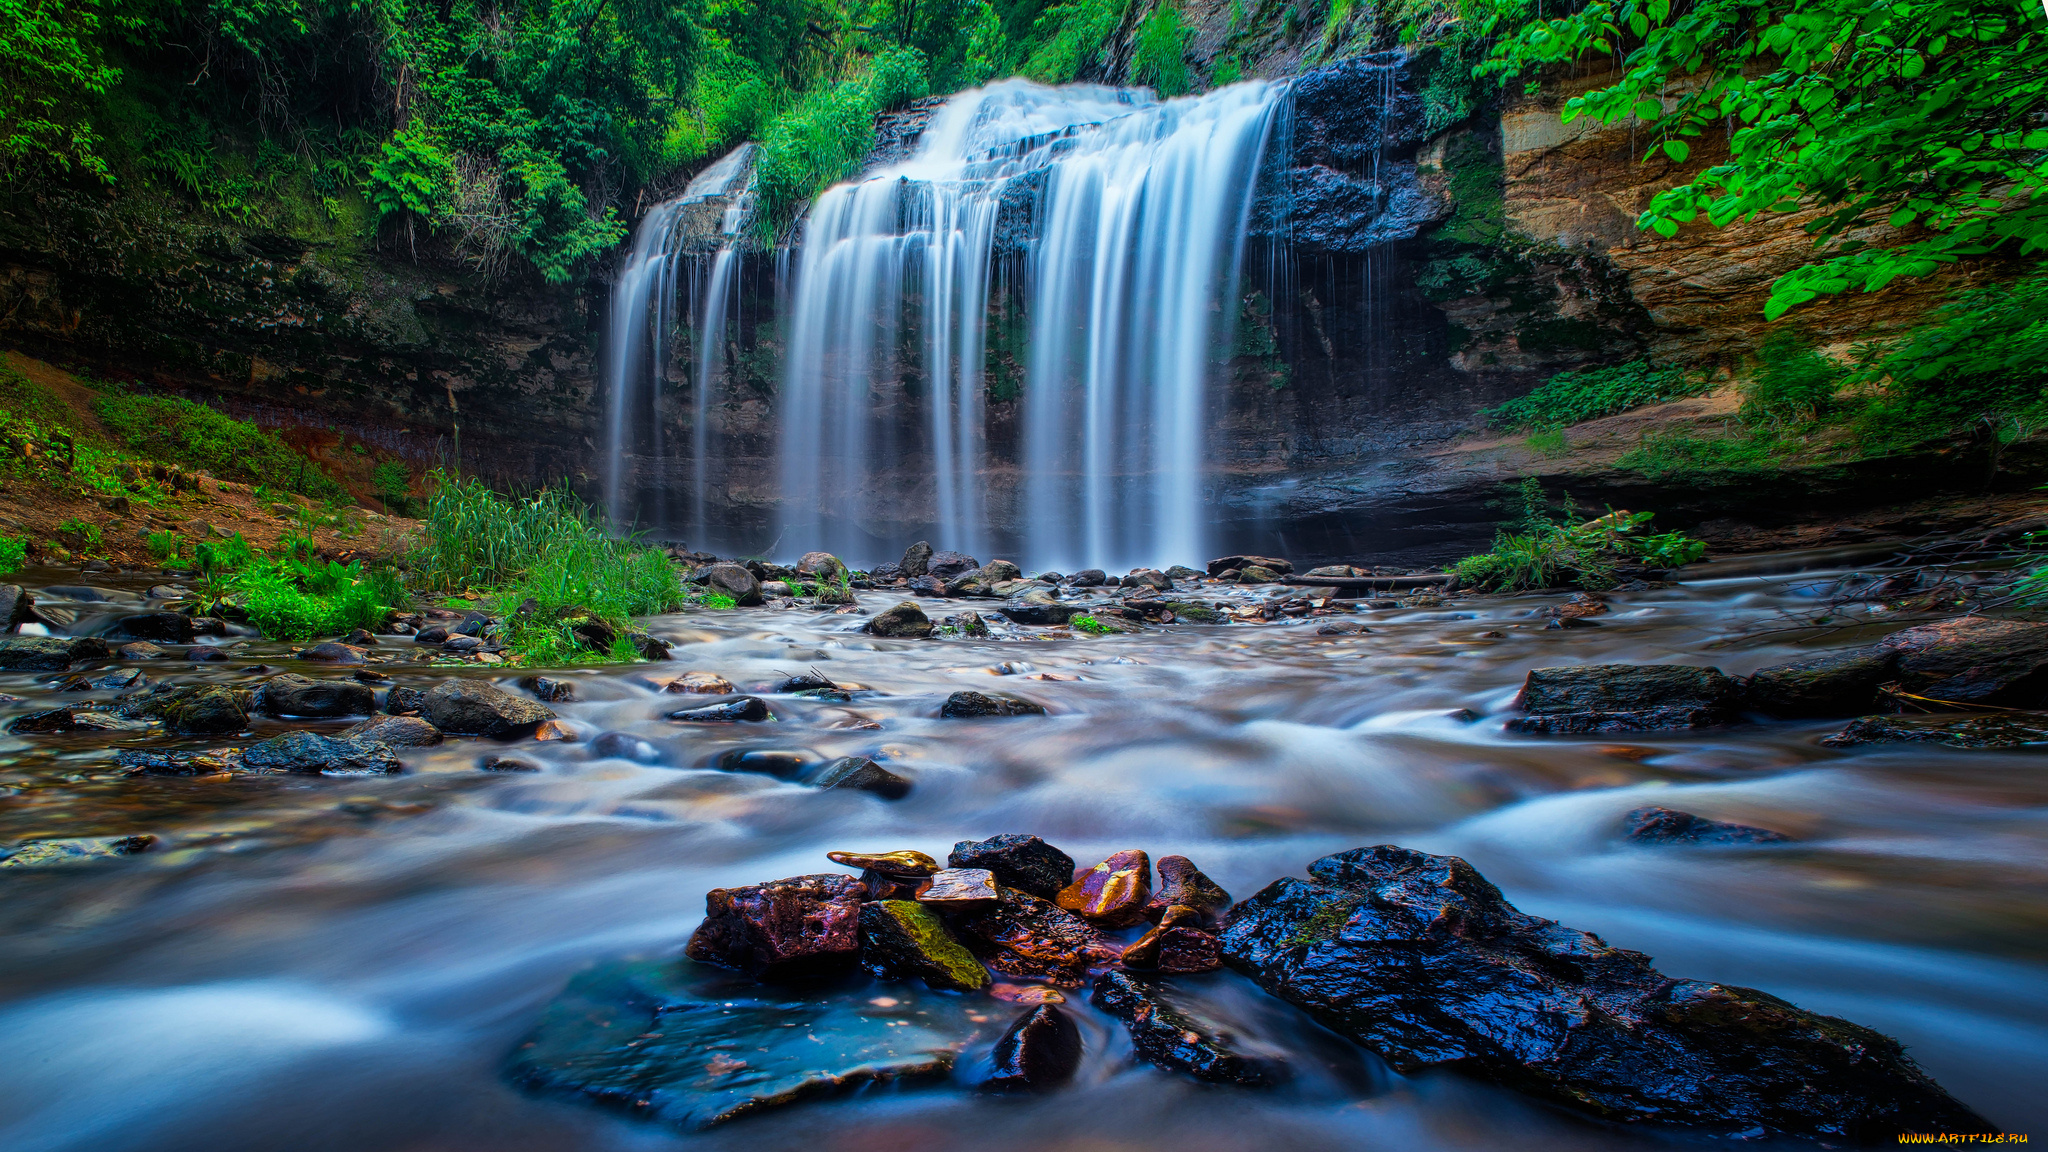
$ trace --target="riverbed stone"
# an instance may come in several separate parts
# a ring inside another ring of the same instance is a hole
[[[1730,844],[1790,842],[1793,838],[1782,833],[1762,828],[1708,819],[1665,807],[1650,806],[1636,809],[1623,816],[1622,823],[1629,841],[1650,844]]]
[[[157,843],[157,837],[149,833],[122,836],[57,838],[25,842],[0,855],[0,867],[25,868],[64,867],[105,862],[147,852]]]
[[[398,715],[416,714],[423,708],[426,692],[415,687],[400,685],[392,687],[386,694],[382,710],[389,714]]]
[[[1138,922],[1151,895],[1150,860],[1143,850],[1118,851],[1077,877],[1056,895],[1055,904],[1096,924],[1108,927],[1125,927]]]
[[[911,900],[874,900],[859,906],[860,964],[883,979],[921,979],[934,990],[971,992],[985,990],[991,981],[987,970],[948,930],[937,912]]]
[[[888,638],[921,638],[931,636],[934,627],[923,610],[914,601],[904,601],[871,616],[864,629],[872,635]]]
[[[929,561],[933,554],[932,546],[928,542],[918,541],[907,548],[898,566],[904,578],[913,578],[927,575]]]
[[[61,692],[101,692],[130,693],[147,689],[152,683],[140,669],[117,668],[96,676],[78,675],[63,682],[56,689]]]
[[[115,650],[115,654],[119,659],[136,661],[162,659],[170,654],[167,650],[150,641],[137,641],[121,645]]]
[[[1049,901],[1072,881],[1076,869],[1075,860],[1033,834],[1000,834],[981,841],[962,841],[955,844],[948,857],[948,867],[959,869],[984,869],[990,871],[999,885],[1013,888]]]
[[[208,776],[241,771],[240,757],[234,749],[199,751],[144,749],[120,749],[115,752],[115,762],[130,776],[168,776],[185,777]]]
[[[1207,567],[1208,574],[1212,577],[1217,577],[1229,570],[1237,570],[1241,572],[1247,567],[1258,566],[1280,575],[1291,574],[1295,568],[1292,562],[1281,558],[1253,556],[1228,556],[1209,561]]]
[[[698,670],[687,672],[665,683],[662,689],[665,693],[688,694],[729,695],[735,691],[734,685],[727,678],[709,671]]]
[[[664,714],[667,720],[682,723],[719,724],[766,721],[772,718],[766,703],[755,696],[742,696],[730,701],[689,709],[676,710]]]
[[[1204,1010],[1194,997],[1178,993],[1174,986],[1114,970],[1101,973],[1094,981],[1090,1002],[1124,1024],[1139,1057],[1165,1070],[1186,1074],[1202,1080],[1248,1087],[1269,1086],[1287,1078],[1286,1060],[1277,1050],[1244,1036],[1238,1028]]]
[[[2039,708],[2048,705],[2048,624],[1975,616],[1912,627],[1886,637],[1876,645],[1881,652],[1895,654],[1899,685],[1906,691],[1922,697],[1965,704]]]
[[[171,733],[190,735],[227,735],[247,729],[255,694],[248,690],[221,685],[191,685],[163,686],[145,696],[124,703],[123,710],[126,715],[160,719]]]
[[[979,1086],[988,1091],[1043,1091],[1055,1088],[1070,1080],[1079,1065],[1085,1048],[1074,1020],[1051,1003],[1034,1005],[1017,1018],[997,1041],[992,1053],[992,1069]]]
[[[535,698],[547,703],[564,702],[572,702],[578,699],[575,685],[569,681],[543,676],[529,676],[518,680],[519,686],[532,694]]]
[[[330,718],[368,714],[375,710],[375,693],[369,686],[351,680],[319,679],[295,673],[286,673],[270,678],[256,690],[253,705],[255,711],[275,717]]]
[[[1834,749],[1885,743],[1934,743],[1961,749],[2009,749],[2048,744],[2048,712],[2005,710],[1980,714],[1874,715],[1854,719],[1841,731],[1822,738],[1820,744]]]
[[[993,873],[985,869],[949,869],[938,870],[918,885],[914,897],[918,902],[943,911],[965,912],[982,910],[994,906],[998,899],[996,881]]]
[[[1619,1123],[1692,1125],[1726,1133],[1889,1141],[1899,1132],[1992,1131],[1992,1125],[1941,1091],[1888,1037],[1849,1022],[1816,1014],[1755,990],[1663,976],[1639,953],[1612,947],[1596,936],[1520,913],[1465,860],[1381,844],[1324,857],[1309,866],[1310,880],[1283,877],[1234,909],[1224,935],[1225,962],[1330,1027],[1379,1053],[1403,1075],[1447,1065]]]
[[[711,591],[728,596],[734,600],[737,606],[754,606],[763,603],[760,580],[756,575],[741,565],[728,562],[711,564],[700,573]]]
[[[105,658],[109,655],[108,646],[99,638],[64,636],[11,636],[0,640],[0,671],[66,671],[75,663]]]
[[[377,741],[338,739],[300,730],[288,733],[251,745],[242,752],[241,763],[245,770],[264,773],[313,774],[332,776],[371,776],[399,773],[403,766],[387,744]]]
[[[882,767],[870,758],[858,756],[849,756],[836,759],[821,769],[811,783],[819,789],[851,789],[869,792],[888,800],[896,800],[908,795],[913,786],[911,781]]]
[[[364,664],[367,659],[366,649],[335,641],[327,641],[307,648],[298,653],[298,659],[310,662],[337,664]]]
[[[1078,571],[1067,582],[1073,587],[1098,587],[1104,585],[1108,578],[1103,570],[1090,568]]]
[[[1269,584],[1279,582],[1283,577],[1278,571],[1261,565],[1251,565],[1239,570],[1238,582],[1244,584]]]
[[[1170,855],[1160,858],[1155,867],[1159,881],[1145,908],[1145,917],[1156,923],[1160,921],[1166,909],[1173,906],[1184,906],[1198,913],[1201,926],[1218,924],[1232,903],[1230,894],[1198,868],[1186,856]]]
[[[109,635],[127,640],[144,640],[183,644],[192,642],[196,634],[193,618],[176,612],[165,611],[134,614],[122,618],[115,623]]]
[[[1875,704],[1879,687],[1894,677],[1899,653],[1874,646],[1824,653],[1759,669],[1750,678],[1746,687],[1748,705],[1773,716],[1800,717],[1852,715],[1870,710]]]
[[[928,878],[941,871],[939,863],[928,854],[915,850],[898,850],[886,852],[867,852],[836,850],[826,852],[828,859],[845,866],[880,872],[892,876],[915,879]]]
[[[426,692],[420,704],[423,717],[444,733],[482,736],[503,739],[529,734],[540,722],[557,718],[555,712],[540,703],[511,694],[486,681],[463,679],[445,680]]]
[[[1157,569],[1134,569],[1119,580],[1120,587],[1129,588],[1144,588],[1159,591],[1172,590],[1173,581]]]
[[[972,691],[959,691],[951,694],[940,708],[940,718],[963,718],[1008,717],[1046,714],[1045,706],[1029,701],[1006,697],[995,697]]]
[[[998,902],[992,907],[951,917],[951,922],[961,940],[992,969],[1006,974],[1043,980],[1060,987],[1080,987],[1090,968],[1116,960],[1122,951],[1081,918],[1029,893],[998,885]]]
[[[6,730],[10,735],[42,735],[68,733],[77,728],[74,710],[69,705],[34,711],[20,715],[8,722]]]
[[[1685,665],[1636,665],[1608,664],[1532,669],[1515,704],[1528,715],[1507,721],[1507,731],[1560,734],[1649,731],[1706,727],[1730,722],[1740,698],[1740,685],[1717,668]]]
[[[22,586],[15,584],[0,585],[0,632],[14,633],[21,625],[34,619],[34,595]]]
[[[382,715],[360,722],[340,734],[340,739],[379,742],[395,748],[404,747],[428,747],[441,744],[444,739],[442,732],[431,723],[419,717]]]
[[[1054,626],[1068,624],[1082,610],[1075,605],[1063,603],[1052,603],[1015,600],[1004,603],[997,611],[1013,623],[1031,626]]]
[[[865,891],[857,878],[840,874],[810,874],[728,889],[713,889],[706,895],[706,918],[692,935],[684,951],[690,959],[740,970],[763,980],[788,980],[825,975],[853,968],[860,951],[859,910]]]
[[[981,567],[980,562],[971,556],[948,550],[933,552],[926,563],[926,574],[943,584]]]

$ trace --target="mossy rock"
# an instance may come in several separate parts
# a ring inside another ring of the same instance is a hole
[[[897,979],[920,978],[934,990],[979,991],[990,985],[989,972],[949,931],[936,913],[915,901],[887,900],[867,902],[860,908],[861,964],[880,977]]]

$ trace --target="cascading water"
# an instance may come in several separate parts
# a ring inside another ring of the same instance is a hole
[[[1260,82],[1231,86],[1201,97],[1161,102],[1147,92],[1085,85],[1053,88],[1012,80],[955,96],[938,112],[911,158],[821,195],[806,224],[795,273],[781,410],[780,475],[784,543],[880,559],[895,542],[878,539],[917,508],[937,541],[972,551],[1019,543],[1035,563],[1123,565],[1186,562],[1204,555],[1202,488],[1208,378],[1227,319],[1256,171],[1283,87]],[[991,463],[983,410],[987,309],[999,218],[1020,191],[1037,198],[1023,300],[1030,327],[1023,401],[1022,501],[998,539],[987,503]],[[930,461],[928,491],[887,491],[911,484],[894,462],[919,446]],[[921,446],[894,443],[899,405],[921,407]]]

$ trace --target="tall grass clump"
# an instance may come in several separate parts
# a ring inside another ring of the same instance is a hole
[[[149,459],[189,466],[232,481],[266,485],[320,499],[353,501],[343,487],[272,433],[198,403],[175,397],[135,395],[115,392],[94,399],[94,411],[113,438],[129,450]]]
[[[1696,562],[1705,556],[1705,544],[1680,532],[1651,534],[1646,531],[1654,513],[1615,511],[1581,523],[1575,505],[1568,499],[1561,518],[1553,513],[1539,481],[1530,476],[1519,487],[1520,515],[1500,529],[1489,551],[1464,558],[1449,568],[1463,586],[1481,591],[1514,592],[1564,586],[1598,589],[1614,586],[1617,569],[1626,566],[1668,568]]]

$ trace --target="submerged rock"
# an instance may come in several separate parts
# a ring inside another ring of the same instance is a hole
[[[35,619],[34,605],[35,599],[33,594],[20,585],[6,584],[0,586],[0,632],[12,633],[22,625]]]
[[[835,973],[852,967],[859,953],[858,918],[864,889],[858,879],[841,874],[812,874],[730,889],[713,889],[706,895],[707,916],[686,945],[686,955],[693,960],[737,969],[764,980],[789,980]]]
[[[799,779],[816,761],[816,755],[802,751],[778,749],[734,749],[721,754],[716,762],[716,768],[726,771],[759,773],[787,780]]]
[[[1634,842],[1664,844],[1724,844],[1790,842],[1792,837],[1772,830],[1702,818],[1692,814],[1667,808],[1653,806],[1635,809],[1622,818],[1628,839]]]
[[[1151,894],[1149,856],[1141,850],[1119,851],[1077,877],[1053,898],[1058,906],[1097,924],[1109,927],[1124,927],[1139,922]]]
[[[1078,1067],[1084,1050],[1079,1030],[1071,1018],[1052,1004],[1038,1004],[1016,1019],[997,1041],[993,1051],[991,1073],[982,1081],[981,1088],[997,1091],[1040,1091],[1055,1088],[1069,1080]]]
[[[349,680],[317,679],[294,673],[286,673],[271,678],[256,690],[253,705],[254,711],[277,717],[330,718],[368,714],[375,710],[375,693],[368,686]]]
[[[1669,730],[1713,726],[1731,721],[1741,686],[1715,668],[1678,665],[1626,665],[1614,664],[1535,669],[1529,673],[1516,705],[1529,715],[1507,721],[1508,731],[1560,734]]]
[[[1286,1064],[1278,1052],[1240,1036],[1231,1026],[1202,1014],[1190,997],[1177,996],[1171,986],[1144,980],[1126,972],[1108,971],[1095,978],[1090,1002],[1124,1023],[1138,1055],[1158,1067],[1213,1082],[1253,1087],[1273,1085],[1286,1077]]]
[[[888,800],[898,800],[909,794],[913,786],[911,781],[888,770],[866,757],[848,756],[833,761],[824,767],[812,781],[813,785],[821,789],[852,789],[870,792]]]
[[[1880,715],[1861,717],[1849,723],[1843,730],[1820,739],[1825,747],[1842,748],[1876,743],[1925,742],[1966,749],[1990,749],[2015,748],[2048,743],[2048,712],[2003,711],[1982,714]]]
[[[194,618],[175,612],[151,612],[126,616],[116,622],[109,635],[126,640],[142,640],[184,644],[192,642],[196,636]]]
[[[957,869],[984,869],[990,871],[999,885],[1012,888],[1049,901],[1072,881],[1077,866],[1071,857],[1034,835],[1001,834],[981,841],[962,841],[955,844],[948,857],[948,866]]]
[[[1640,953],[1611,947],[1598,937],[1521,913],[1464,860],[1384,845],[1324,857],[1309,866],[1310,881],[1283,877],[1234,909],[1224,936],[1225,961],[1328,1026],[1376,1051],[1403,1073],[1447,1065],[1619,1122],[1703,1125],[1727,1132],[1888,1141],[1896,1132],[1991,1131],[1993,1126],[1947,1095],[1908,1059],[1895,1041],[1866,1028],[1806,1011],[1756,990],[1665,977]]]
[[[1023,601],[1009,601],[996,610],[1013,623],[1031,626],[1051,626],[1068,624],[1081,610],[1072,604]]]
[[[1046,714],[1044,706],[1029,701],[1005,697],[993,697],[973,691],[959,691],[951,694],[941,707],[940,718],[962,718],[1007,717]]]
[[[110,653],[104,641],[91,637],[51,636],[11,636],[0,640],[0,671],[66,671],[73,663],[106,658]]]
[[[734,685],[727,678],[712,672],[699,670],[687,672],[665,683],[661,690],[666,693],[721,695],[728,695],[734,692]]]
[[[766,703],[757,697],[744,696],[724,703],[665,713],[665,718],[671,721],[686,723],[712,723],[717,724],[765,721],[771,719]]]
[[[149,834],[109,837],[61,838],[25,842],[0,857],[0,867],[29,868],[60,867],[103,862],[146,852],[155,845],[157,837]]]
[[[531,676],[520,679],[519,685],[543,702],[572,702],[578,699],[575,685],[567,681],[541,676]]]
[[[242,765],[232,749],[193,752],[144,749],[122,749],[115,753],[116,764],[128,775],[179,776],[183,777],[206,776],[239,771]]]
[[[888,638],[922,638],[932,635],[933,626],[929,618],[915,602],[904,601],[880,612],[869,618],[864,630],[873,635]]]
[[[334,738],[303,731],[289,733],[252,745],[243,751],[241,761],[244,770],[263,773],[312,774],[335,776],[368,776],[398,773],[404,768],[389,746],[381,742]]]
[[[425,718],[444,733],[474,735],[503,739],[529,733],[542,721],[558,718],[555,712],[540,703],[507,693],[493,684],[480,680],[450,679],[425,692],[420,709]]]
[[[362,664],[366,662],[366,649],[345,643],[328,641],[310,647],[298,653],[298,658],[305,661],[335,664]]]
[[[1028,893],[998,885],[998,903],[990,908],[954,916],[953,924],[963,942],[990,967],[1006,974],[1041,979],[1060,987],[1080,987],[1092,967],[1115,960],[1121,951],[1078,917]]]
[[[1753,674],[1746,685],[1749,705],[1772,716],[1793,717],[1848,715],[1869,711],[1875,704],[1879,687],[1893,677],[1898,653],[1874,647],[1831,652],[1763,668]]]
[[[18,735],[35,735],[67,733],[78,727],[72,707],[67,706],[29,712],[13,718],[6,726],[7,733]]]
[[[978,960],[950,933],[936,911],[911,901],[884,899],[861,904],[859,913],[860,963],[875,975],[888,979],[920,978],[934,990],[981,991],[990,985],[990,975]]]
[[[164,687],[124,704],[125,714],[161,719],[170,732],[188,735],[225,735],[242,731],[248,727],[250,710],[255,694],[247,690],[209,684]]]
[[[121,645],[115,651],[115,655],[122,660],[151,660],[164,658],[170,655],[169,651],[149,641],[137,641]]]

